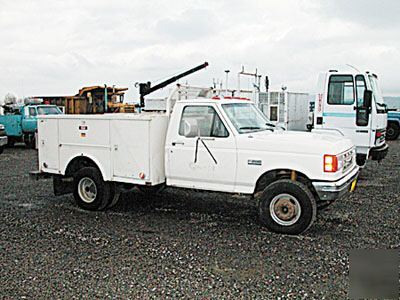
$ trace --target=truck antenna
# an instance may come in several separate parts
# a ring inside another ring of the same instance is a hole
[[[362,72],[361,71],[352,65],[348,64],[345,64],[358,72]]]

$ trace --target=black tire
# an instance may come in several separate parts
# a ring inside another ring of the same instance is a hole
[[[110,193],[109,200],[107,205],[107,209],[114,207],[119,201],[121,192],[119,191],[114,183],[110,183]]]
[[[36,147],[36,141],[34,136],[29,139],[25,141],[25,144],[27,148],[31,149],[35,149]]]
[[[399,124],[393,122],[389,122],[386,131],[386,139],[389,140],[395,140],[399,137],[400,133],[400,128]]]
[[[7,146],[8,147],[13,147],[15,143],[15,142],[14,138],[10,137],[8,137]]]
[[[4,146],[0,146],[0,153],[1,155],[4,151]]]
[[[111,196],[111,191],[110,184],[104,181],[100,172],[97,168],[91,167],[86,167],[77,171],[74,176],[73,185],[73,194],[76,202],[79,207],[83,209],[92,211],[105,209],[109,203]],[[88,199],[88,195],[93,196],[93,199]],[[85,194],[87,197],[85,200]],[[88,184],[84,183],[88,182]]]
[[[356,157],[356,164],[361,167],[364,167],[366,163],[367,159],[367,156],[364,154],[357,154]]]
[[[316,200],[310,190],[303,184],[299,182],[287,179],[283,179],[274,182],[265,188],[260,198],[259,205],[259,216],[260,222],[270,230],[274,232],[285,234],[300,234],[304,232],[312,225],[316,218],[317,210]],[[275,208],[271,213],[270,206],[274,205]],[[281,220],[276,214],[281,214]],[[282,220],[285,218],[290,218],[290,220]],[[294,213],[293,217],[291,213]]]

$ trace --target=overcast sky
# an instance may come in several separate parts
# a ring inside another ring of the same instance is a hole
[[[271,88],[278,89],[284,84],[292,91],[313,91],[319,72],[334,68],[344,68],[348,63],[362,70],[372,70],[380,76],[382,89],[385,95],[400,95],[400,0],[349,0],[322,1],[312,0],[290,1],[245,1],[241,0],[213,1],[188,0],[184,1],[152,1],[66,0],[62,1],[46,0],[0,0],[0,99],[9,91],[21,97],[32,95],[73,95],[83,86],[105,84],[129,87],[132,91],[127,95],[130,101],[137,97],[133,85],[137,81],[156,81],[207,61],[211,66],[187,78],[190,84],[211,86],[212,78],[225,79],[224,70],[231,69],[230,87],[236,88],[237,74],[243,64],[248,72],[258,68],[259,73],[270,76]]]

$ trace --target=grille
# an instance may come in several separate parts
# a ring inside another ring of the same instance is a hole
[[[343,172],[345,172],[350,168],[352,167],[355,162],[355,149],[353,148],[348,151],[344,153],[341,155],[343,160]]]

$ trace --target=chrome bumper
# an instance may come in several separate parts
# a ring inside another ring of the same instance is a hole
[[[332,201],[341,198],[350,192],[351,184],[357,179],[359,171],[359,167],[355,166],[353,170],[347,175],[341,179],[337,181],[329,182],[331,181],[316,181],[312,183],[321,201]]]
[[[1,147],[7,144],[8,140],[7,136],[0,136],[0,147]]]

